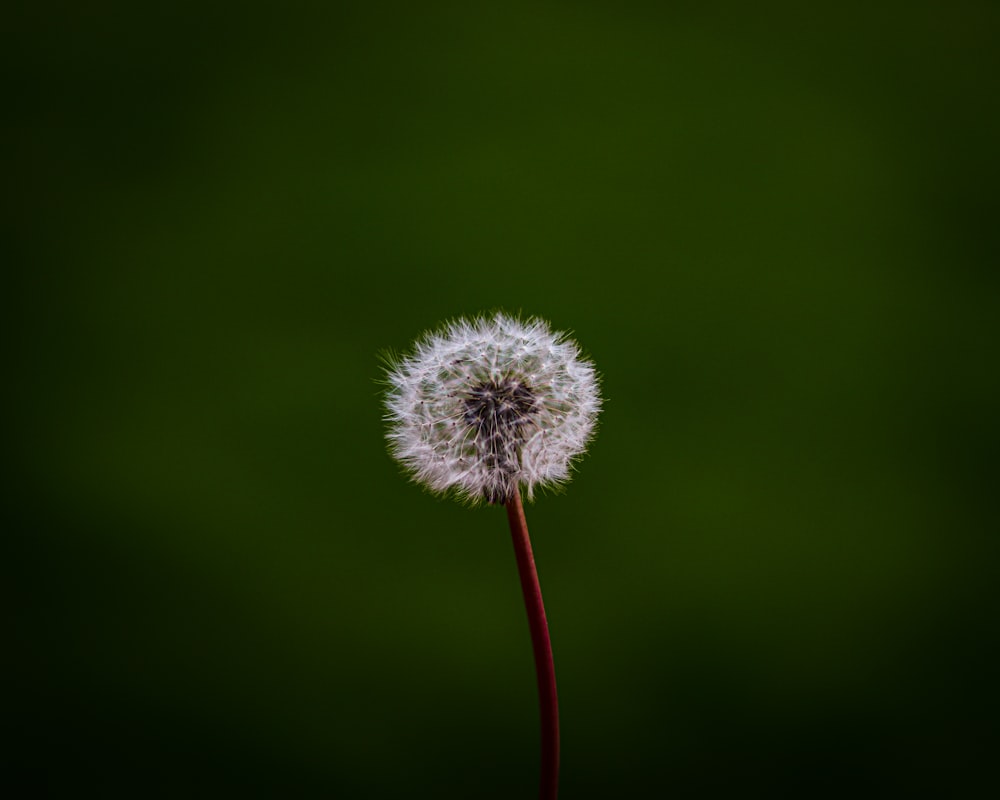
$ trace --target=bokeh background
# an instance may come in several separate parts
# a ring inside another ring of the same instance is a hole
[[[6,573],[9,767],[51,796],[533,797],[537,778],[537,712],[530,646],[504,514],[434,499],[403,478],[383,447],[378,358],[447,318],[496,308],[542,316],[574,334],[601,370],[607,403],[599,435],[569,488],[527,508],[554,641],[562,704],[564,797],[701,797],[714,789],[771,796],[880,796],[934,784],[957,796],[997,777],[997,367],[1000,12],[994,2],[947,3],[374,3],[258,6],[192,3],[33,5],[3,12],[7,389],[10,457]]]

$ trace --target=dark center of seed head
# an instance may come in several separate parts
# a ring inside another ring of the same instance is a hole
[[[511,432],[528,422],[535,406],[535,395],[527,385],[512,379],[504,379],[499,381],[491,380],[483,383],[471,389],[465,401],[465,421],[480,431],[487,432],[503,431]]]
[[[476,431],[475,443],[480,456],[488,467],[496,471],[499,485],[504,488],[486,494],[489,503],[500,503],[508,500],[514,489],[514,476],[517,471],[517,451],[522,441],[524,426],[530,422],[536,407],[536,398],[529,386],[517,380],[507,378],[483,382],[470,390],[464,401],[465,409],[465,421]]]

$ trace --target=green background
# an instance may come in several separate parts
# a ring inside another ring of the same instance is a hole
[[[933,784],[959,795],[996,772],[997,374],[1000,13],[995,2],[943,4],[433,3],[261,7],[194,3],[7,10],[3,53],[7,318],[11,514],[3,562],[13,619],[7,638],[11,768],[55,794],[531,798],[537,777],[537,713],[530,645],[504,513],[433,499],[403,477],[384,449],[378,352],[401,349],[446,318],[497,308],[542,316],[576,337],[601,371],[606,404],[598,436],[568,489],[527,507],[561,682],[564,797],[703,796],[713,789],[771,796],[880,796]]]

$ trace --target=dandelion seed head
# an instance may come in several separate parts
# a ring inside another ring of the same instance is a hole
[[[568,480],[573,461],[583,453],[593,434],[601,403],[595,369],[566,334],[552,332],[545,321],[500,315],[457,320],[418,339],[412,354],[397,361],[389,370],[386,403],[390,451],[416,480],[436,492],[453,492],[473,502],[505,503],[520,485],[531,498],[536,487],[557,485]]]

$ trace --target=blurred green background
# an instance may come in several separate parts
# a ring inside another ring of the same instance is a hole
[[[402,477],[384,449],[377,352],[400,349],[445,318],[497,308],[542,316],[574,334],[599,367],[607,400],[599,435],[566,493],[542,497],[527,509],[552,630],[561,693],[564,797],[703,796],[713,789],[772,796],[881,796],[934,783],[959,795],[996,772],[998,377],[997,372],[1000,11],[994,2],[942,4],[452,3],[217,6],[194,3],[22,7],[4,12],[5,229],[11,466],[6,572],[12,769],[51,794],[531,798],[537,778],[537,711],[530,645],[504,513],[435,500]]]

